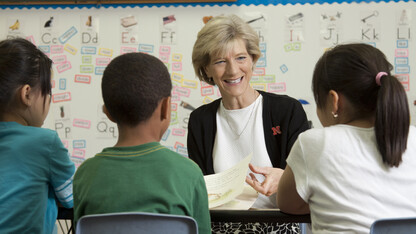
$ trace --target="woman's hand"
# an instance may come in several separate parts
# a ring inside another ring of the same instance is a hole
[[[261,183],[258,181],[253,173],[249,173],[250,177],[246,176],[246,183],[247,183],[251,186],[258,192],[263,194],[267,196],[269,196],[277,192],[277,190],[279,183],[281,177],[284,171],[285,170],[283,170],[279,168],[265,167],[261,167],[253,166],[250,162],[249,166],[250,170],[255,173],[263,175],[266,179]]]

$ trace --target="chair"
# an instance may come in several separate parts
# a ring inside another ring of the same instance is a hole
[[[370,229],[370,234],[407,234],[416,233],[416,217],[410,217],[406,218],[400,218],[382,219],[376,220],[372,225]]]
[[[139,234],[161,233],[172,234],[198,234],[197,222],[191,217],[180,215],[164,214],[140,212],[123,212],[121,213],[114,213],[90,215],[83,216],[78,221],[76,225],[76,234],[128,234],[132,233]]]
[[[73,222],[73,208],[66,208],[62,206],[58,206],[58,214],[56,224],[57,229],[58,233],[67,234],[71,234],[75,233]]]

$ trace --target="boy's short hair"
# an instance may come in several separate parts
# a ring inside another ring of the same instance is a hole
[[[110,114],[117,124],[134,126],[150,118],[157,106],[162,99],[171,95],[172,84],[170,79],[170,75],[164,63],[154,56],[142,53],[127,53],[119,56],[112,60],[105,70],[102,79],[102,94],[105,106]]]

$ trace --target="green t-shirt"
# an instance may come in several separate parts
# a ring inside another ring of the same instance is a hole
[[[128,147],[114,147],[106,148],[94,157],[83,162],[76,172],[74,179],[74,215],[75,223],[83,215],[118,212],[146,212],[185,215],[193,217],[198,223],[199,234],[211,233],[210,224],[210,217],[208,205],[208,198],[204,179],[201,170],[193,161],[170,150],[156,142],[136,146]]]

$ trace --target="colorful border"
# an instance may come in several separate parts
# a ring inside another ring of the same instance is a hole
[[[79,9],[88,8],[86,9],[95,8],[114,8],[141,7],[139,8],[148,7],[177,7],[216,6],[249,5],[285,5],[292,4],[290,5],[301,4],[312,4],[319,3],[317,4],[332,3],[352,3],[354,2],[359,3],[363,2],[367,3],[374,2],[412,2],[416,1],[416,0],[237,0],[236,2],[232,2],[200,3],[166,3],[142,4],[106,4],[102,5],[98,4],[62,5],[0,5],[0,9],[26,9],[24,8],[33,9],[60,9]]]

